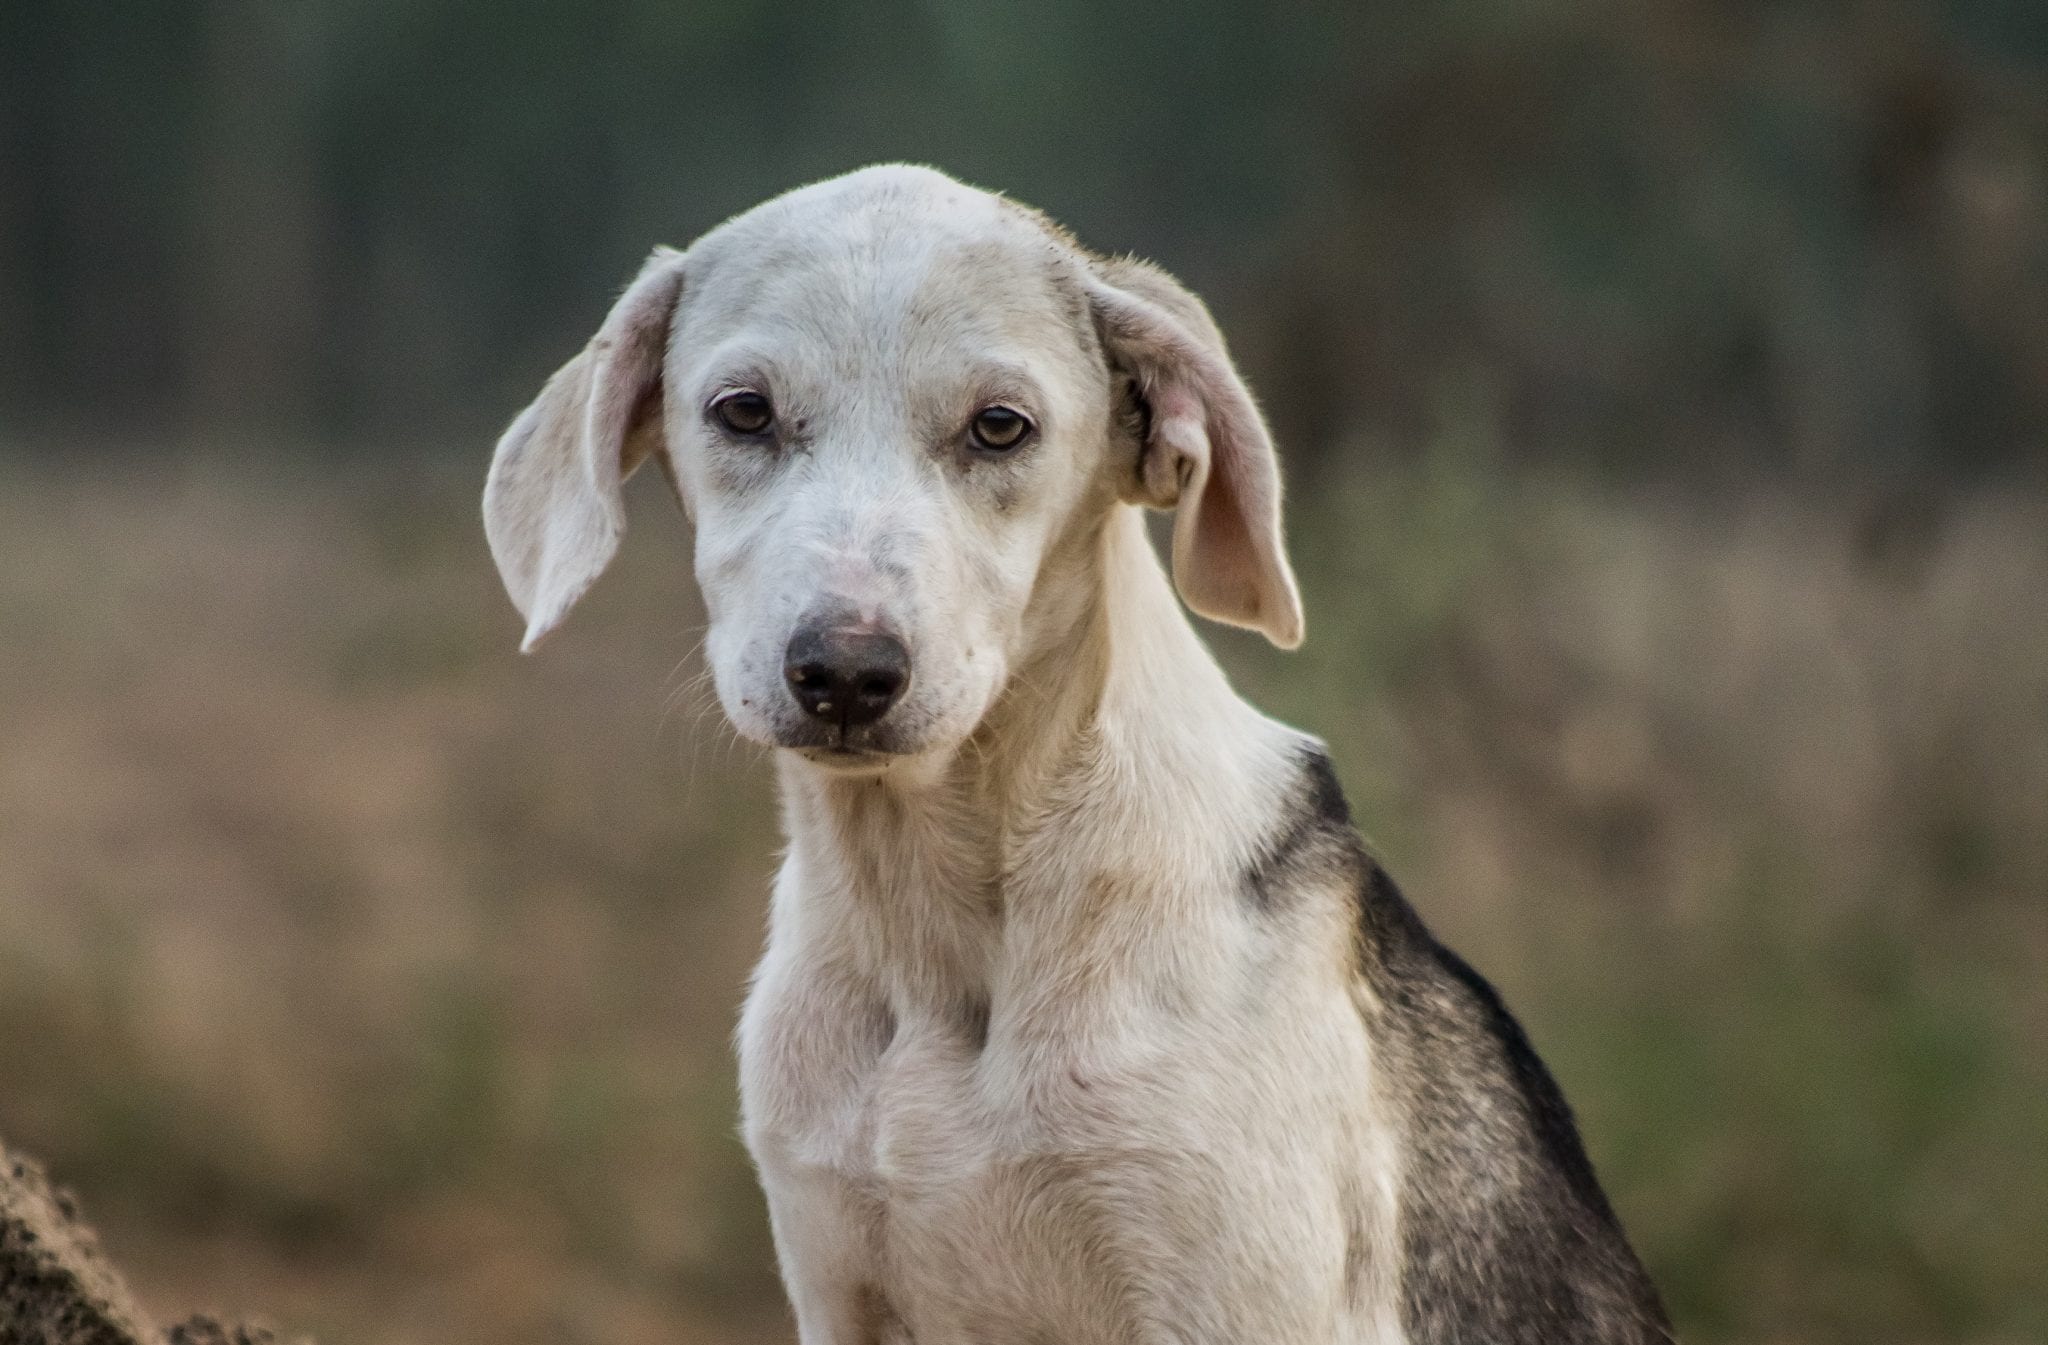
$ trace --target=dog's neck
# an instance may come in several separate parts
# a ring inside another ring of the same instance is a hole
[[[780,767],[791,863],[778,897],[778,922],[785,902],[819,903],[857,932],[868,963],[918,964],[942,982],[986,980],[1007,922],[1046,913],[1068,892],[1111,881],[1194,901],[1233,881],[1257,851],[1302,739],[1254,711],[1235,694],[1178,603],[1135,508],[1119,505],[1073,546],[1067,575],[1049,569],[1040,636],[973,738],[945,762],[925,770],[857,777],[835,776],[785,754]]]

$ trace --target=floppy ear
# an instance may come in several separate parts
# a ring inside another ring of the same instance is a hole
[[[649,454],[663,450],[661,377],[671,322],[682,284],[681,253],[659,248],[624,293],[588,345],[556,373],[498,441],[485,489],[482,513],[491,550],[511,600],[528,622],[521,649],[529,652],[554,629],[612,559],[625,525],[621,484]]]
[[[1163,271],[1133,259],[1097,263],[1088,281],[1095,318],[1112,363],[1133,379],[1146,411],[1135,471],[1125,482],[1126,500],[1176,510],[1171,557],[1176,586],[1190,609],[1214,620],[1259,630],[1280,648],[1297,648],[1305,633],[1301,603],[1282,539],[1280,478],[1272,440],[1248,390],[1230,361],[1221,333],[1199,300]]]

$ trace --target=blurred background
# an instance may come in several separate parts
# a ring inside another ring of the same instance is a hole
[[[1311,638],[1298,656],[1212,631],[1239,684],[1268,709],[1328,738],[1366,829],[1430,921],[1501,985],[1577,1106],[1591,1151],[1690,1342],[2048,1341],[2048,7],[2035,0],[1378,0],[1373,5],[931,0],[784,7],[745,0],[9,0],[0,7],[0,1133],[77,1187],[154,1311],[250,1307],[326,1341],[373,1344],[787,1340],[760,1203],[735,1134],[730,1034],[777,845],[768,772],[700,691],[687,530],[656,479],[635,481],[624,556],[559,639],[523,660],[475,509],[494,434],[590,332],[641,258],[783,188],[879,159],[925,160],[1048,209],[1096,247],[1152,256],[1210,297],[1282,439]]]

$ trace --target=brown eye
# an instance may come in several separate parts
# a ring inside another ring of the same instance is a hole
[[[762,434],[773,424],[774,416],[772,405],[765,396],[755,392],[742,390],[729,393],[717,400],[712,407],[713,413],[724,427],[736,434],[744,436],[756,436]]]
[[[976,415],[970,425],[970,435],[976,447],[989,451],[1000,452],[1015,448],[1031,430],[1031,422],[1020,413],[1006,406],[997,405],[985,408]]]

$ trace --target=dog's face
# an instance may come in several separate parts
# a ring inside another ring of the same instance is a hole
[[[1034,633],[1029,618],[1043,562],[1082,509],[1100,513],[1111,499],[1112,384],[1077,274],[1040,225],[1015,207],[978,191],[913,178],[911,191],[840,180],[745,215],[692,249],[667,365],[669,449],[696,523],[696,570],[711,622],[705,647],[724,709],[743,735],[852,769],[957,744],[978,724]]]
[[[1278,538],[1278,492],[1270,444],[1200,305],[1156,270],[1091,258],[1023,208],[921,168],[868,169],[778,198],[713,230],[685,253],[657,252],[592,341],[504,436],[486,495],[486,522],[508,588],[529,618],[528,647],[549,631],[609,559],[623,524],[617,485],[646,455],[661,453],[696,526],[696,570],[711,622],[705,646],[723,708],[742,734],[843,772],[949,752],[973,732],[1021,662],[1070,632],[1086,602],[1095,529],[1119,499],[1181,508],[1175,572],[1192,606],[1293,643],[1301,618]]]

